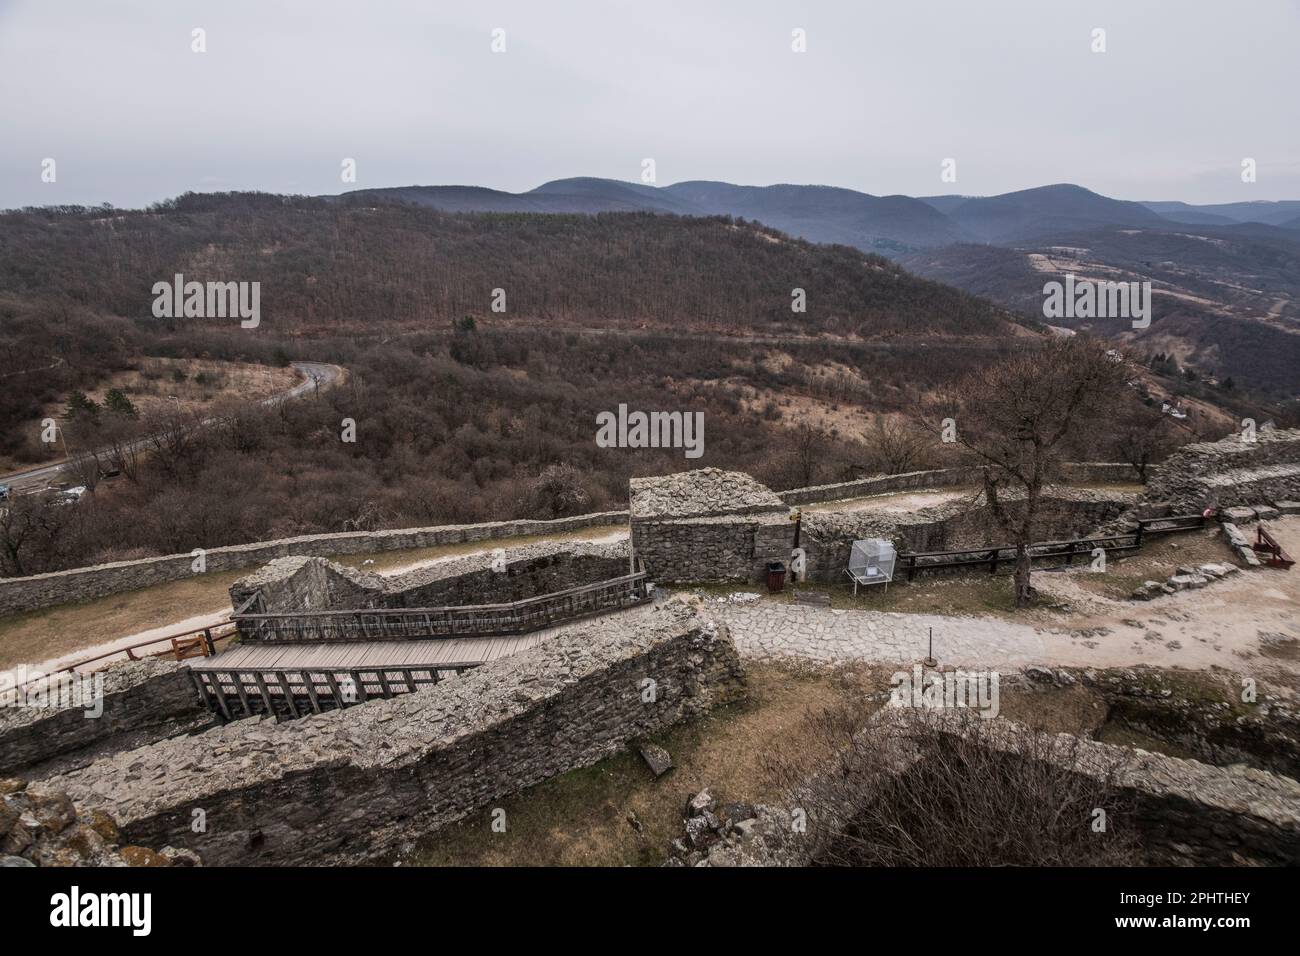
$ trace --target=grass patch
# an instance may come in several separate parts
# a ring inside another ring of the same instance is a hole
[[[749,666],[749,698],[652,738],[671,753],[675,768],[656,780],[635,752],[622,752],[592,766],[570,771],[500,801],[417,841],[401,862],[418,866],[641,866],[662,864],[673,840],[681,837],[685,801],[707,786],[722,805],[733,800],[758,803],[780,799],[780,784],[772,757],[810,752],[819,745],[814,718],[888,689],[894,665],[830,669],[771,662]],[[1048,689],[1019,685],[1002,688],[1000,716],[1048,732],[1095,734],[1106,722],[1107,707],[1096,691],[1080,686]],[[506,832],[492,832],[493,808],[505,810]]]
[[[776,794],[766,758],[778,751],[798,747],[809,730],[805,715],[826,709],[879,684],[879,673],[791,668],[780,664],[754,664],[748,669],[749,698],[652,738],[671,753],[675,768],[656,780],[635,752],[624,752],[586,768],[570,771],[494,804],[506,811],[507,832],[492,833],[492,806],[422,839],[403,861],[414,865],[509,866],[599,866],[656,865],[662,862],[673,838],[680,837],[685,800],[707,786],[720,801],[772,799]]]
[[[245,571],[228,571],[199,575],[179,581],[74,604],[69,604],[0,618],[0,668],[52,659],[85,648],[91,648],[128,635],[182,621],[229,606],[228,588]]]

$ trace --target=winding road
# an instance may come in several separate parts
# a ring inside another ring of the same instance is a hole
[[[330,364],[310,362],[292,362],[292,366],[304,376],[303,381],[289,389],[259,401],[263,405],[274,405],[336,383],[346,374],[344,367]],[[30,493],[44,488],[68,467],[68,460],[64,460],[0,476],[0,484],[7,485],[14,494]],[[148,435],[130,443],[129,450],[139,450],[145,448],[150,440]],[[200,425],[207,425],[213,422],[213,417],[201,420]]]

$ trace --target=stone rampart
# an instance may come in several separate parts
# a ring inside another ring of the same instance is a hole
[[[133,747],[165,738],[182,731],[210,726],[215,719],[199,698],[186,665],[154,658],[117,664],[93,675],[53,675],[51,684],[37,684],[23,692],[19,701],[12,692],[4,695],[6,705],[0,708],[0,777],[15,774],[32,765],[85,750],[112,748],[116,740]],[[58,694],[53,688],[68,687],[74,678],[86,692]],[[93,692],[102,686],[102,702],[90,699]]]
[[[170,845],[195,850],[207,864],[355,863],[377,859],[400,844],[554,775],[610,757],[633,741],[744,695],[740,661],[726,629],[700,616],[688,602],[675,600],[564,628],[540,645],[414,693],[283,723],[244,719],[193,737],[173,739],[105,759],[44,782],[81,804],[112,812],[128,841],[150,846]],[[202,811],[203,832],[194,832],[195,811]]]
[[[547,521],[523,520],[381,531],[310,535],[209,549],[204,553],[205,573],[239,570],[286,556],[345,555],[428,548],[517,537],[547,535],[590,527],[626,525],[628,512],[604,512]],[[193,577],[194,557],[186,553],[112,563],[24,577],[0,578],[0,616],[103,597]]]

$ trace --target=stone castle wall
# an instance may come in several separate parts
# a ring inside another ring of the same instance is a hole
[[[784,503],[791,506],[829,502],[904,491],[953,487],[982,487],[982,475],[980,469],[967,467],[911,472],[893,475],[874,476],[853,481],[787,490],[778,493]],[[1134,468],[1126,463],[1068,463],[1063,466],[1063,479],[1072,484],[1137,483],[1139,478]],[[1152,467],[1148,472],[1155,473],[1158,469]]]
[[[238,570],[287,556],[344,555],[425,548],[525,536],[544,535],[585,528],[627,524],[628,512],[606,512],[546,521],[524,520],[383,531],[310,535],[209,549],[205,552],[206,572]],[[189,578],[195,574],[191,554],[181,554],[119,562],[17,578],[0,578],[0,616],[98,598]]]
[[[1135,807],[1131,825],[1136,828],[1141,846],[1155,863],[1182,865],[1227,866],[1247,864],[1292,865],[1300,858],[1300,782],[1253,768],[1224,768],[1061,734],[1052,748],[1034,748],[1035,758],[1044,757],[1064,769],[1114,786]],[[832,839],[837,822],[822,830],[811,825],[805,833],[795,832],[790,824],[797,799],[789,806],[758,807],[754,824],[742,835],[712,847],[705,862],[709,866],[805,866],[817,861],[821,840]],[[1026,728],[1006,720],[989,721],[980,737],[982,744],[1012,755],[1021,752],[1017,740]],[[835,790],[846,797],[836,811],[842,821],[853,817],[852,782],[839,780]],[[812,781],[823,797],[817,802],[825,812],[829,788]],[[907,719],[896,711],[885,711],[878,720]],[[900,750],[899,768],[910,758]],[[1114,822],[1118,827],[1131,824],[1122,817]]]
[[[1207,507],[1223,508],[1300,499],[1300,429],[1260,429],[1253,443],[1234,438],[1187,445],[1171,456],[1149,484],[1146,496],[1147,500],[1171,503],[1176,513],[1196,513]]]
[[[631,742],[745,694],[738,654],[725,629],[703,618],[685,601],[670,601],[562,629],[540,645],[411,694],[283,723],[243,719],[193,737],[172,739],[105,759],[44,782],[83,805],[112,812],[130,842],[191,849],[209,865],[351,863],[375,860],[398,845],[543,780],[614,755]],[[195,810],[203,810],[206,832],[192,832]]]
[[[762,582],[769,561],[788,562],[793,544],[794,527],[786,513],[758,515],[730,515],[670,520],[632,520],[632,547],[654,581],[663,583]],[[899,552],[949,550],[1004,544],[1007,536],[980,497],[976,502],[957,501],[904,513],[869,511],[817,511],[804,514],[800,543],[807,556],[807,579],[829,583],[843,582],[853,540],[882,537],[893,541]],[[1057,488],[1044,492],[1036,540],[1065,539],[1084,536],[1120,515],[1133,504],[1134,496],[1128,493]],[[1020,506],[1009,493],[1004,504],[1013,516]]]
[[[129,741],[133,747],[215,722],[195,688],[186,665],[152,658],[118,664],[100,672],[103,679],[103,710],[99,717],[86,717],[86,704],[66,700],[59,706],[8,705],[0,708],[0,777],[16,774],[28,767],[58,757],[93,748],[112,748],[114,741]]]
[[[293,557],[276,559],[257,571],[236,581],[230,588],[232,608],[242,607],[252,596],[261,594],[261,613],[284,613],[371,608],[411,608],[508,603],[629,574],[628,550],[626,541],[605,545],[548,542],[512,549],[502,554],[502,563],[495,567],[493,557],[481,555],[445,561],[397,574],[381,575],[350,568],[322,558]]]

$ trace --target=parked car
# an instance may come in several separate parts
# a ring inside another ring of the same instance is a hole
[[[9,498],[11,493],[11,489],[9,485],[5,484],[0,484],[0,500],[5,500]]]

